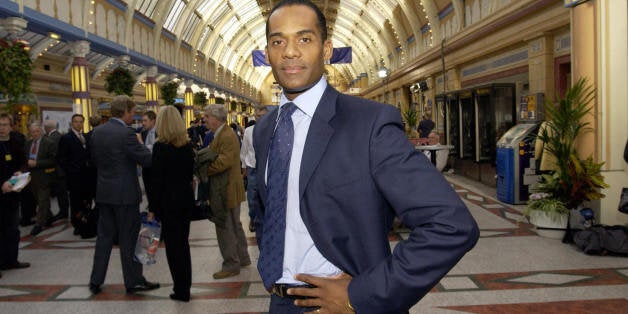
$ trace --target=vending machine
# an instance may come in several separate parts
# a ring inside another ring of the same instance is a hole
[[[536,164],[534,156],[534,149],[535,145],[534,136],[537,132],[543,116],[543,107],[544,99],[543,94],[538,93],[525,96],[522,96],[519,104],[518,123],[507,131],[498,141],[496,147],[497,198],[501,201],[511,204],[522,204],[527,201],[530,193],[530,187],[540,180],[536,170]]]

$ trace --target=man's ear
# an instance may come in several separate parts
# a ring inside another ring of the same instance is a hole
[[[268,46],[266,46],[264,50],[265,63],[266,62],[267,64],[271,64],[270,63],[268,55]]]
[[[331,41],[332,40],[327,39],[323,44],[323,60],[329,61],[331,59],[333,52],[333,45]]]

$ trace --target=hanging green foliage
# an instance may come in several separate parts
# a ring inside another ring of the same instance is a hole
[[[206,93],[202,91],[200,91],[194,94],[194,100],[193,98],[194,105],[201,106],[199,107],[204,107],[207,103],[208,102]]]
[[[177,92],[179,85],[178,83],[174,82],[169,82],[167,83],[166,83],[160,87],[161,97],[163,100],[165,105],[174,105]]]
[[[133,87],[135,84],[135,78],[131,72],[127,69],[122,67],[118,67],[108,74],[105,78],[105,89],[108,93],[112,93],[116,95],[125,95],[132,96]]]
[[[24,41],[18,40],[14,40],[0,39],[0,93],[6,96],[7,102],[6,111],[15,113],[16,107],[19,103],[19,99],[30,93],[30,86],[32,74],[32,62],[29,55],[29,48]]]

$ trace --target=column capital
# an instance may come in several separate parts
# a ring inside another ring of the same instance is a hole
[[[190,79],[186,79],[185,82],[185,84],[187,88],[192,88],[190,87],[194,84],[194,80]]]
[[[90,42],[82,40],[70,43],[71,52],[73,57],[78,57],[85,58],[86,56],[90,51]]]
[[[158,67],[156,66],[150,66],[146,67],[146,76],[147,78],[151,77],[154,78],[157,76],[158,72]]]
[[[28,21],[22,18],[18,17],[8,17],[0,20],[0,29],[2,29],[8,33],[10,38],[13,39],[17,38],[21,34],[25,31],[28,23]]]
[[[128,64],[130,60],[130,56],[126,55],[121,55],[117,57],[117,61],[118,65],[122,67],[126,67]]]

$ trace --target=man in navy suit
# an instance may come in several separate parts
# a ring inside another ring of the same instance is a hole
[[[280,2],[271,10],[266,26],[266,56],[276,80],[283,88],[279,109],[268,113],[256,124],[253,140],[258,167],[258,186],[263,205],[264,222],[260,227],[260,260],[258,267],[266,288],[271,292],[270,313],[300,313],[307,311],[326,313],[407,313],[475,244],[479,236],[477,225],[464,204],[447,182],[424,155],[414,149],[405,136],[399,111],[394,107],[359,98],[340,94],[324,80],[324,62],[332,56],[332,43],[327,39],[325,18],[317,7],[308,0],[289,0]],[[288,102],[298,107],[291,116],[294,134],[287,178],[287,194],[284,236],[265,243],[265,233],[270,233],[276,218],[269,214],[275,212],[269,205],[275,201],[268,196],[269,178],[276,176],[269,170],[274,163],[268,158],[279,113]],[[392,253],[387,236],[395,215],[411,230],[409,238],[398,243]],[[261,262],[263,257],[271,255],[275,243],[283,241],[283,264],[277,277],[266,275],[270,266]]]
[[[91,157],[97,169],[97,187],[95,200],[99,211],[97,238],[89,287],[90,291],[95,295],[101,291],[100,286],[104,283],[114,239],[118,237],[124,282],[127,293],[131,294],[140,291],[152,290],[159,287],[159,283],[151,283],[144,278],[142,264],[134,260],[134,253],[136,241],[140,228],[140,220],[139,205],[142,200],[136,165],[150,166],[152,158],[150,150],[140,143],[138,136],[129,126],[133,120],[135,104],[128,96],[115,96],[110,104],[112,118],[106,123],[94,129],[90,141],[90,151]]]
[[[71,126],[69,131],[61,137],[58,147],[57,159],[59,164],[66,174],[67,182],[70,194],[70,203],[71,221],[72,225],[75,229],[75,234],[79,234],[78,224],[79,225],[78,217],[83,214],[84,215],[91,205],[91,197],[88,189],[91,183],[88,174],[88,166],[90,162],[89,152],[87,147],[88,137],[83,132],[84,116],[80,114],[74,114],[71,118]]]

